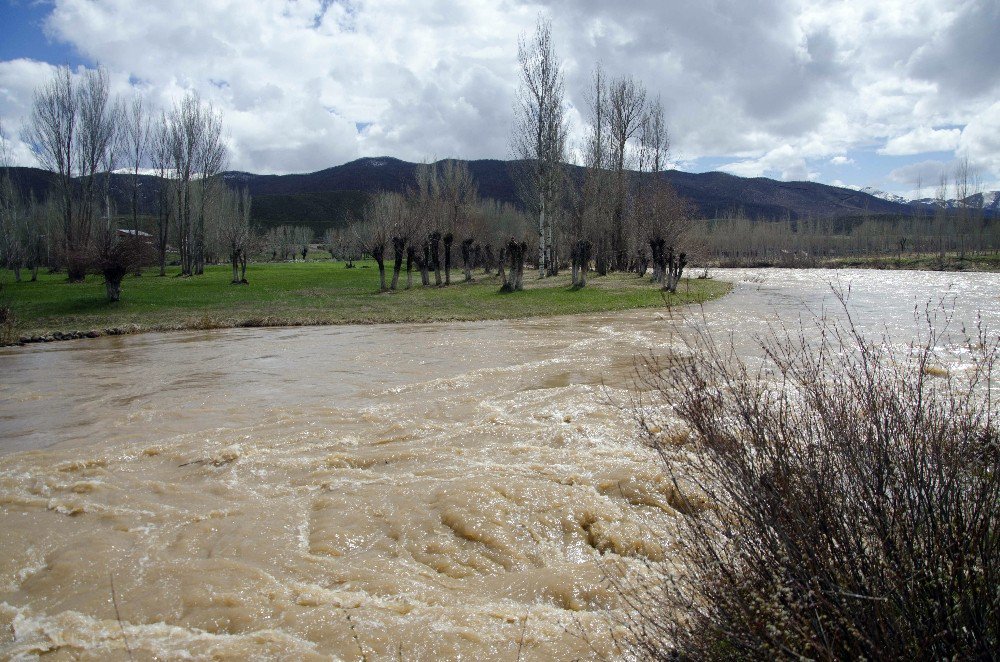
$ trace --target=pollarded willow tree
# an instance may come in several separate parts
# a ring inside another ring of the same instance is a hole
[[[246,271],[249,254],[257,250],[260,244],[259,237],[251,225],[251,197],[248,189],[234,190],[227,187],[221,182],[215,182],[212,186],[222,188],[209,196],[208,208],[216,243],[221,251],[227,255],[232,267],[232,284],[247,284]]]
[[[511,144],[515,165],[514,177],[526,207],[538,216],[538,256],[539,278],[555,273],[557,269],[554,226],[555,209],[564,177],[567,129],[564,108],[564,79],[561,63],[554,50],[551,21],[539,19],[533,37],[529,40],[522,35],[518,44],[518,57],[521,78],[515,109],[515,118]]]

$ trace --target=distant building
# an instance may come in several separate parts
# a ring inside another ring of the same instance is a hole
[[[118,237],[138,237],[143,243],[152,244],[153,242],[153,236],[149,233],[139,230],[118,228],[117,233]]]

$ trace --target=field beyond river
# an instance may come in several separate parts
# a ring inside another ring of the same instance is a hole
[[[728,284],[699,278],[681,283],[676,294],[663,293],[656,285],[633,274],[589,275],[587,288],[571,289],[569,273],[540,280],[535,272],[525,271],[524,292],[501,294],[499,276],[475,272],[473,282],[465,283],[462,270],[452,270],[452,284],[446,287],[421,287],[419,273],[414,272],[414,287],[405,290],[406,274],[402,272],[398,290],[378,293],[379,275],[375,262],[355,262],[355,268],[346,268],[343,262],[311,261],[307,262],[251,264],[247,274],[249,285],[231,285],[231,267],[224,265],[206,267],[204,275],[187,278],[178,277],[178,268],[169,269],[166,277],[158,277],[155,269],[146,269],[141,277],[129,276],[123,281],[121,302],[108,303],[102,277],[91,274],[83,284],[68,283],[64,274],[39,274],[38,282],[14,282],[10,272],[4,272],[0,304],[11,304],[16,323],[12,338],[33,341],[88,335],[116,335],[147,331],[249,327],[485,320],[572,314],[699,303],[726,293]]]

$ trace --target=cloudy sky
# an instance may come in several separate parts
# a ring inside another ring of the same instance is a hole
[[[1000,0],[635,0],[622,4],[598,0],[253,0],[0,0],[0,114],[20,164],[35,164],[16,137],[37,85],[46,81],[57,64],[80,68],[103,64],[121,94],[142,94],[155,108],[167,107],[192,88],[222,111],[231,146],[231,167],[262,173],[310,172],[364,156],[390,155],[409,160],[432,158],[506,158],[517,78],[516,44],[519,33],[530,32],[540,14],[552,19],[557,52],[563,60],[574,136],[582,137],[585,119],[577,112],[594,65],[599,61],[610,75],[632,74],[663,100],[672,137],[672,157],[677,168],[880,188],[910,196],[919,180],[929,196],[943,172],[951,172],[958,159],[969,158],[985,188],[1000,190]]]

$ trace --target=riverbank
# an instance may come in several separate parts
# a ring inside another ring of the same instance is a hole
[[[817,258],[808,256],[804,257],[790,254],[787,258],[761,259],[716,260],[710,266],[718,268],[819,268],[838,269],[855,268],[885,270],[903,270],[1000,273],[1000,254],[982,254],[961,256],[953,253],[944,254],[931,253],[929,254],[911,254]]]
[[[141,277],[128,276],[122,285],[122,301],[112,304],[106,300],[101,276],[90,276],[84,284],[67,284],[64,274],[39,274],[39,281],[14,283],[11,272],[3,273],[2,303],[10,306],[15,322],[6,332],[6,344],[130,334],[141,332],[220,328],[488,320],[585,313],[698,303],[721,296],[729,290],[729,283],[702,279],[683,281],[676,294],[667,294],[633,274],[590,275],[586,289],[572,290],[569,273],[542,280],[526,276],[524,292],[500,294],[498,277],[476,273],[474,283],[464,283],[462,271],[453,271],[450,287],[421,287],[378,293],[378,273],[374,263],[359,262],[350,270],[343,263],[315,262],[253,264],[248,272],[249,285],[230,285],[231,269],[225,265],[207,267],[204,276],[180,279],[176,267],[160,278],[153,269],[146,270]]]

